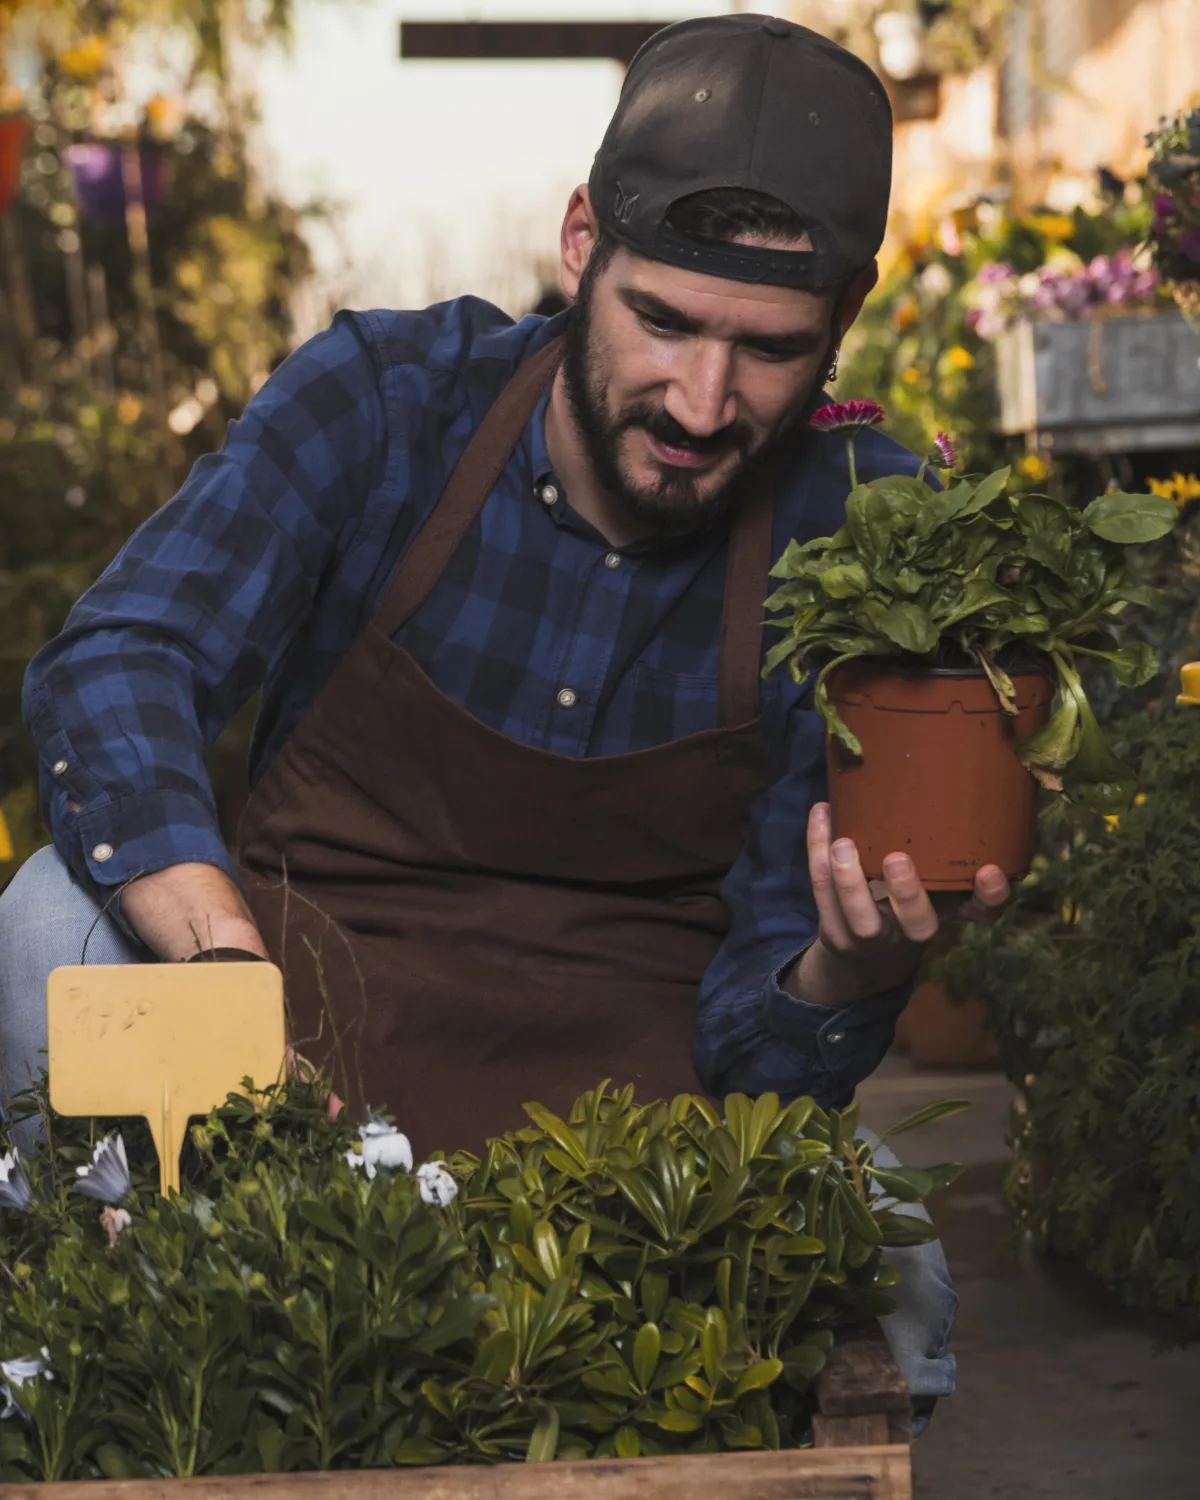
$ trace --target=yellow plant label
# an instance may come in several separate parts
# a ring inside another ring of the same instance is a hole
[[[249,1079],[258,1088],[268,1087],[282,1080],[285,1056],[285,1020],[282,976],[277,966],[264,962],[228,963],[190,963],[65,966],[53,970],[47,982],[50,1104],[55,1111],[66,1116],[142,1116],[148,1120],[159,1158],[161,1192],[179,1188],[179,1157],[190,1117],[206,1114]]]

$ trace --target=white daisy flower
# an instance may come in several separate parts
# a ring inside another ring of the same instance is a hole
[[[444,1208],[454,1201],[458,1192],[458,1186],[454,1178],[440,1162],[427,1162],[418,1169],[417,1174],[422,1199],[427,1203]]]
[[[0,1412],[0,1421],[25,1412],[12,1392],[40,1376],[50,1381],[54,1378],[48,1368],[49,1350],[43,1346],[40,1356],[27,1356],[0,1363],[0,1397],[3,1401],[3,1408]]]
[[[373,1179],[380,1169],[390,1172],[399,1170],[412,1171],[413,1155],[411,1145],[407,1137],[385,1121],[373,1117],[359,1132],[362,1143],[360,1152],[346,1151],[346,1160],[353,1169],[364,1168],[368,1179]]]
[[[21,1166],[18,1152],[14,1148],[0,1157],[0,1207],[26,1210],[32,1202],[32,1192],[26,1176]]]
[[[74,1185],[74,1190],[103,1203],[115,1206],[132,1190],[123,1138],[118,1133],[104,1138],[94,1149],[92,1164],[76,1169],[78,1180]]]

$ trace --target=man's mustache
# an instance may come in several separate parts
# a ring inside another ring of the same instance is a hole
[[[746,423],[734,422],[714,433],[702,436],[691,433],[663,409],[646,406],[635,408],[625,414],[621,424],[623,428],[641,427],[656,439],[668,445],[704,455],[714,455],[732,451],[746,451],[752,443],[752,434]]]

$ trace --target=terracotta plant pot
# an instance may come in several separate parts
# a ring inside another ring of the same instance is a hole
[[[958,1005],[951,1004],[943,985],[934,981],[924,981],[918,985],[896,1025],[896,1045],[916,1066],[942,1068],[994,1066],[997,1060],[996,1045],[986,1029],[986,1005],[980,1000],[969,1000]]]
[[[1004,714],[983,669],[908,669],[875,662],[855,662],[832,675],[829,697],[864,749],[860,761],[830,737],[827,756],[834,836],[854,839],[868,878],[881,878],[883,859],[893,851],[908,852],[928,890],[970,890],[977,870],[985,864],[998,864],[1011,879],[1028,874],[1034,831],[1036,783],[1015,756],[1014,744],[1046,723],[1054,690],[1052,681],[1037,671],[1013,677],[1019,714]]]
[[[27,132],[27,124],[24,118],[18,115],[0,116],[0,217],[7,214],[19,186],[24,143]]]

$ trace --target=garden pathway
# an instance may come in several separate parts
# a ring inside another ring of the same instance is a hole
[[[955,1335],[960,1387],[954,1398],[941,1404],[927,1433],[914,1445],[915,1500],[1195,1500],[1200,1493],[1200,1348],[1156,1353],[1152,1334],[1093,1288],[1017,1249],[1001,1197],[1009,1087],[998,1072],[918,1072],[903,1058],[892,1056],[859,1092],[866,1124],[879,1130],[933,1098],[970,1098],[975,1106],[967,1114],[898,1138],[898,1153],[915,1166],[953,1159],[967,1166],[958,1183],[935,1201],[935,1215],[962,1300]]]

